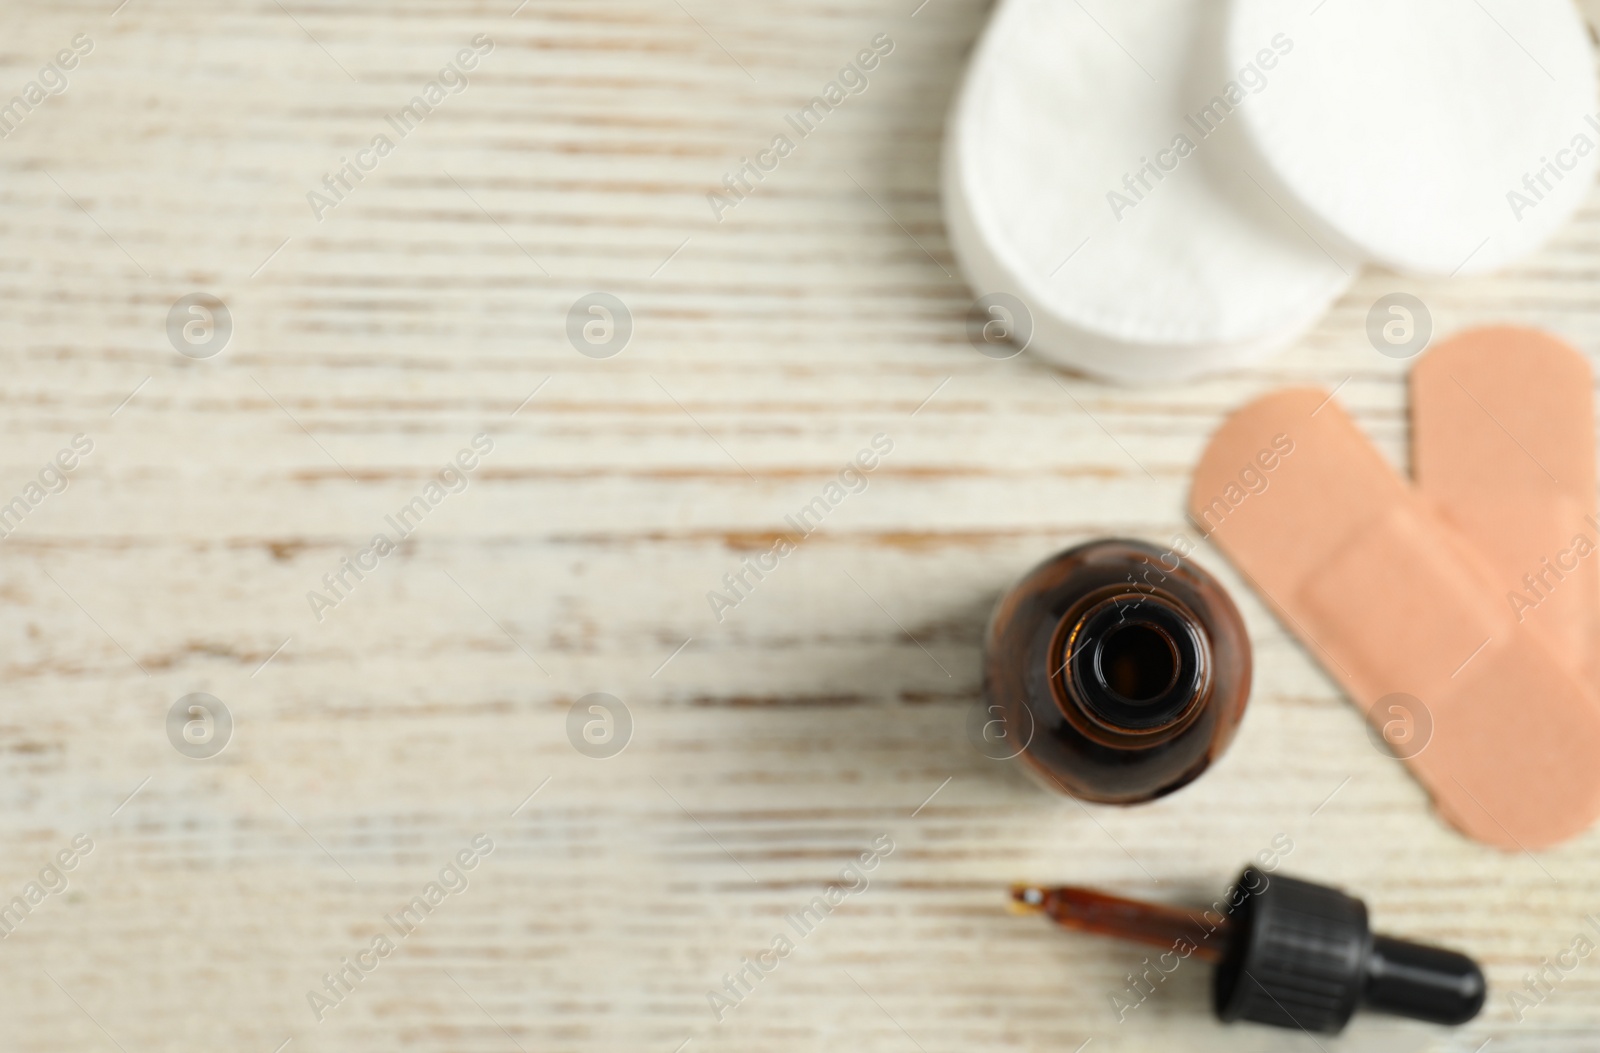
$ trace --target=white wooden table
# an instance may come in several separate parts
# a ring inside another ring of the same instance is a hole
[[[1300,347],[1263,368],[1169,390],[1129,393],[974,352],[939,215],[936,170],[944,107],[987,9],[974,0],[740,3],[715,0],[437,0],[361,3],[70,0],[5,8],[0,100],[83,33],[94,47],[0,144],[1,503],[21,494],[76,433],[94,450],[1,541],[0,896],[17,897],[80,834],[94,846],[0,943],[0,1047],[25,1051],[458,1051],[1073,1050],[1592,1050],[1600,1023],[1600,957],[1590,957],[1519,1023],[1506,995],[1600,910],[1600,832],[1533,859],[1470,845],[1430,816],[1420,788],[1369,740],[1359,716],[1209,548],[1199,556],[1241,600],[1256,644],[1258,683],[1241,736],[1220,766],[1178,796],[1135,810],[1087,809],[1045,795],[967,742],[984,617],[1009,579],[1057,548],[1109,533],[1169,542],[1198,450],[1230,407],[1285,382],[1333,384],[1388,453],[1405,462],[1404,365],[1374,353],[1362,330],[1372,300],[1402,288],[1428,303],[1440,332],[1491,319],[1543,324],[1600,353],[1600,217],[1592,206],[1540,258],[1496,278],[1420,283],[1368,272]],[[1383,930],[1457,945],[1482,959],[1497,991],[1480,1021],[1454,1034],[1367,1018],[1336,1040],[1212,1023],[1204,967],[1191,963],[1120,1023],[1111,1003],[1144,952],[1005,913],[1005,885],[1016,878],[1067,881],[1204,904],[1277,836],[1293,843],[1282,869],[1360,892]],[[852,96],[718,223],[706,195],[879,33],[895,43],[861,94]],[[877,470],[719,622],[706,599],[880,432],[894,445]],[[719,1022],[707,997],[884,834],[894,851]],[[444,499],[318,621],[306,596],[370,541],[480,431],[494,447]],[[579,354],[566,335],[568,308],[592,291],[620,297],[634,321],[626,349],[604,360]],[[222,298],[233,332],[213,358],[178,355],[166,332],[169,309],[192,292]],[[226,749],[204,760],[174,748],[166,714],[191,692],[220,699],[234,723]],[[633,724],[625,750],[586,757],[567,732],[573,702],[596,691],[621,699]],[[481,833],[494,847],[407,937],[385,923]],[[405,137],[387,120],[480,33],[494,47]],[[306,195],[382,133],[395,147],[318,221]],[[385,932],[394,945],[335,1007],[315,1012],[307,996]]]

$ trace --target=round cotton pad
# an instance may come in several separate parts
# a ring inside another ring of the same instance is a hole
[[[1348,249],[1401,271],[1432,276],[1492,271],[1534,250],[1575,210],[1593,183],[1600,144],[1594,64],[1583,22],[1568,0],[1233,0],[1225,39],[1228,66],[1260,69],[1269,82],[1239,108],[1239,122],[1261,162],[1263,181],[1286,192],[1287,199]],[[1294,45],[1287,55],[1274,52],[1268,41],[1279,35]]]
[[[1325,253],[1261,188],[1244,178],[1210,128],[1188,120],[1228,79],[1213,70],[1221,48],[1221,8],[1204,0],[1143,0],[1135,6],[1048,0],[1004,0],[976,51],[951,116],[945,144],[943,202],[953,248],[976,294],[1007,292],[1023,300],[1033,317],[1032,350],[1095,375],[1128,382],[1168,381],[1263,355],[1284,346],[1315,321],[1347,284],[1358,266]]]

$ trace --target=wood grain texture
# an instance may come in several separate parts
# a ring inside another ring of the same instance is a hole
[[[0,1046],[26,1051],[465,1051],[1050,1050],[1591,1050],[1600,1021],[1600,958],[1589,958],[1519,1023],[1505,995],[1600,911],[1600,832],[1533,859],[1467,844],[1430,815],[1421,789],[1368,739],[1359,716],[1210,548],[1199,556],[1238,596],[1257,647],[1257,687],[1240,737],[1220,766],[1180,795],[1130,811],[1049,798],[967,743],[983,619],[1010,579],[1059,547],[1109,533],[1167,543],[1179,530],[1189,469],[1221,416],[1253,394],[1290,382],[1332,385],[1389,455],[1405,463],[1405,365],[1376,355],[1362,332],[1373,299],[1400,288],[1424,299],[1440,332],[1491,319],[1542,325],[1600,352],[1600,214],[1594,203],[1538,258],[1497,277],[1423,283],[1369,271],[1298,348],[1262,367],[1176,388],[1128,392],[973,352],[938,212],[936,161],[948,97],[987,9],[976,0],[732,3],[727,0],[243,2],[69,0],[49,6],[6,3],[0,98],[82,32],[94,51],[0,146],[0,503],[23,490],[76,432],[95,450],[1,545],[0,892],[9,899],[80,832],[94,850],[0,945]],[[1454,1034],[1366,1019],[1336,1041],[1211,1023],[1201,967],[1188,964],[1120,1023],[1111,1001],[1144,954],[1005,913],[1004,885],[1025,877],[1205,903],[1279,834],[1293,843],[1284,870],[1359,890],[1384,930],[1456,944],[1482,958],[1497,991],[1481,1020]],[[719,223],[705,196],[878,33],[896,44],[870,81]],[[305,597],[479,431],[495,442],[479,469],[319,623]],[[895,445],[869,481],[719,623],[705,598],[879,432]],[[471,77],[319,223],[305,197],[478,33],[495,43]],[[480,832],[495,845],[469,879],[319,1023],[306,997]],[[894,853],[720,1023],[706,995],[885,833]],[[227,350],[205,361],[176,355],[165,330],[173,301],[198,290],[223,298],[235,325]],[[217,695],[236,720],[231,743],[209,761],[183,757],[167,740],[166,712],[191,691]],[[624,353],[594,361],[567,342],[568,307],[594,290],[622,297],[636,326]],[[632,741],[612,759],[583,757],[567,738],[568,708],[589,692],[611,692],[630,708]]]

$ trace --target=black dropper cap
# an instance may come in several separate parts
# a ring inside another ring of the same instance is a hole
[[[1214,975],[1214,1009],[1223,1021],[1240,1019],[1315,1032],[1341,1031],[1358,1006],[1437,1023],[1461,1024],[1476,1016],[1485,1001],[1488,987],[1480,969],[1470,958],[1455,952],[1370,933],[1365,904],[1339,890],[1283,876],[1269,876],[1250,866],[1241,875],[1237,887],[1246,894],[1230,911],[1227,947]]]

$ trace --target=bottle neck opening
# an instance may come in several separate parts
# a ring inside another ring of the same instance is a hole
[[[1075,617],[1069,613],[1057,635],[1058,650],[1052,662],[1064,709],[1076,709],[1093,724],[1113,734],[1144,736],[1186,725],[1195,715],[1208,687],[1211,661],[1207,639],[1192,612],[1169,598],[1144,592],[1123,592],[1093,601]]]

